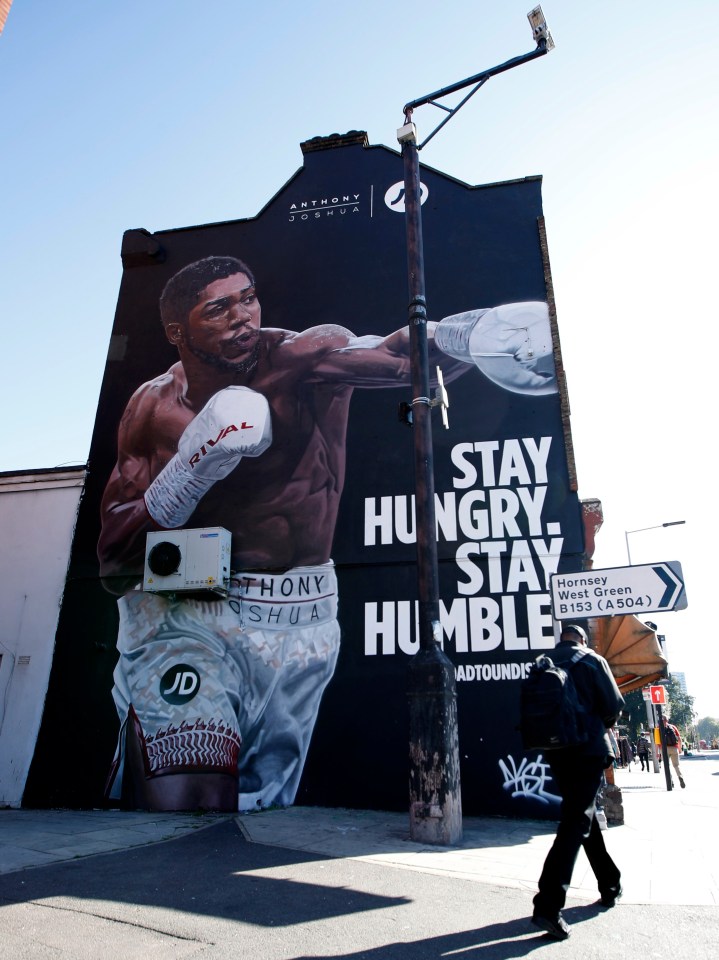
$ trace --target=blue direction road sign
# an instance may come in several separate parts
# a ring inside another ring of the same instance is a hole
[[[553,617],[558,620],[566,620],[573,617],[581,618],[633,614],[641,616],[654,612],[665,612],[687,608],[687,599],[680,562],[673,561],[633,566],[592,570],[574,573],[557,573],[549,577]]]

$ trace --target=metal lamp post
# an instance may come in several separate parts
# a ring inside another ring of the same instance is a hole
[[[414,431],[414,447],[419,613],[419,650],[410,663],[408,690],[410,714],[410,835],[413,840],[431,844],[454,845],[462,840],[462,821],[455,678],[453,666],[441,648],[442,633],[439,616],[439,583],[434,501],[434,475],[431,409],[438,402],[430,400],[424,260],[422,231],[420,175],[418,151],[432,138],[489,78],[546,54],[554,46],[540,7],[534,8],[528,15],[537,47],[532,51],[404,105],[405,124],[397,131],[404,163],[405,206],[408,264],[410,355],[412,388],[411,419]],[[420,145],[411,113],[427,103],[446,111],[447,115]],[[471,86],[470,92],[452,109],[436,101]]]
[[[677,521],[665,522],[661,524],[644,528],[640,528],[633,530],[625,530],[625,539],[628,559],[628,563],[631,567],[632,564],[629,545],[629,535],[638,532],[643,532],[649,530],[658,529],[678,525],[682,525],[687,522],[683,520]]]

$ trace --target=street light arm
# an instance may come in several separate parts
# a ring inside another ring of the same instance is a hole
[[[682,525],[686,523],[686,521],[683,520],[679,521],[664,522],[664,523],[643,528],[639,528],[632,530],[625,531],[625,534],[632,534],[638,532],[643,532],[648,530],[665,528],[666,527],[677,525]]]
[[[541,38],[535,50],[511,59],[501,64],[481,72],[473,76],[457,82],[425,96],[416,99],[407,103],[404,108],[405,113],[444,97],[474,84],[482,84],[493,76],[511,69],[524,63],[544,55],[548,52],[547,39]]]
[[[639,528],[632,530],[625,530],[625,539],[629,566],[632,566],[629,546],[629,535],[638,532],[643,532],[648,530],[659,529],[676,525],[682,525],[687,522],[683,520],[667,522],[643,528]]]

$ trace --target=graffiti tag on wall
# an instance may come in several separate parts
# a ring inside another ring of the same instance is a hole
[[[534,761],[524,757],[518,767],[512,755],[507,756],[507,764],[503,759],[499,759],[499,766],[504,779],[503,789],[509,791],[512,797],[523,797],[529,799],[535,799],[544,804],[561,803],[562,798],[548,791],[548,782],[552,777],[548,766],[540,753]]]

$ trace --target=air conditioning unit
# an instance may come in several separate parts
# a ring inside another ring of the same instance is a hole
[[[206,592],[221,596],[228,595],[230,579],[231,533],[222,527],[194,528],[151,532],[147,533],[143,590],[158,593]]]

